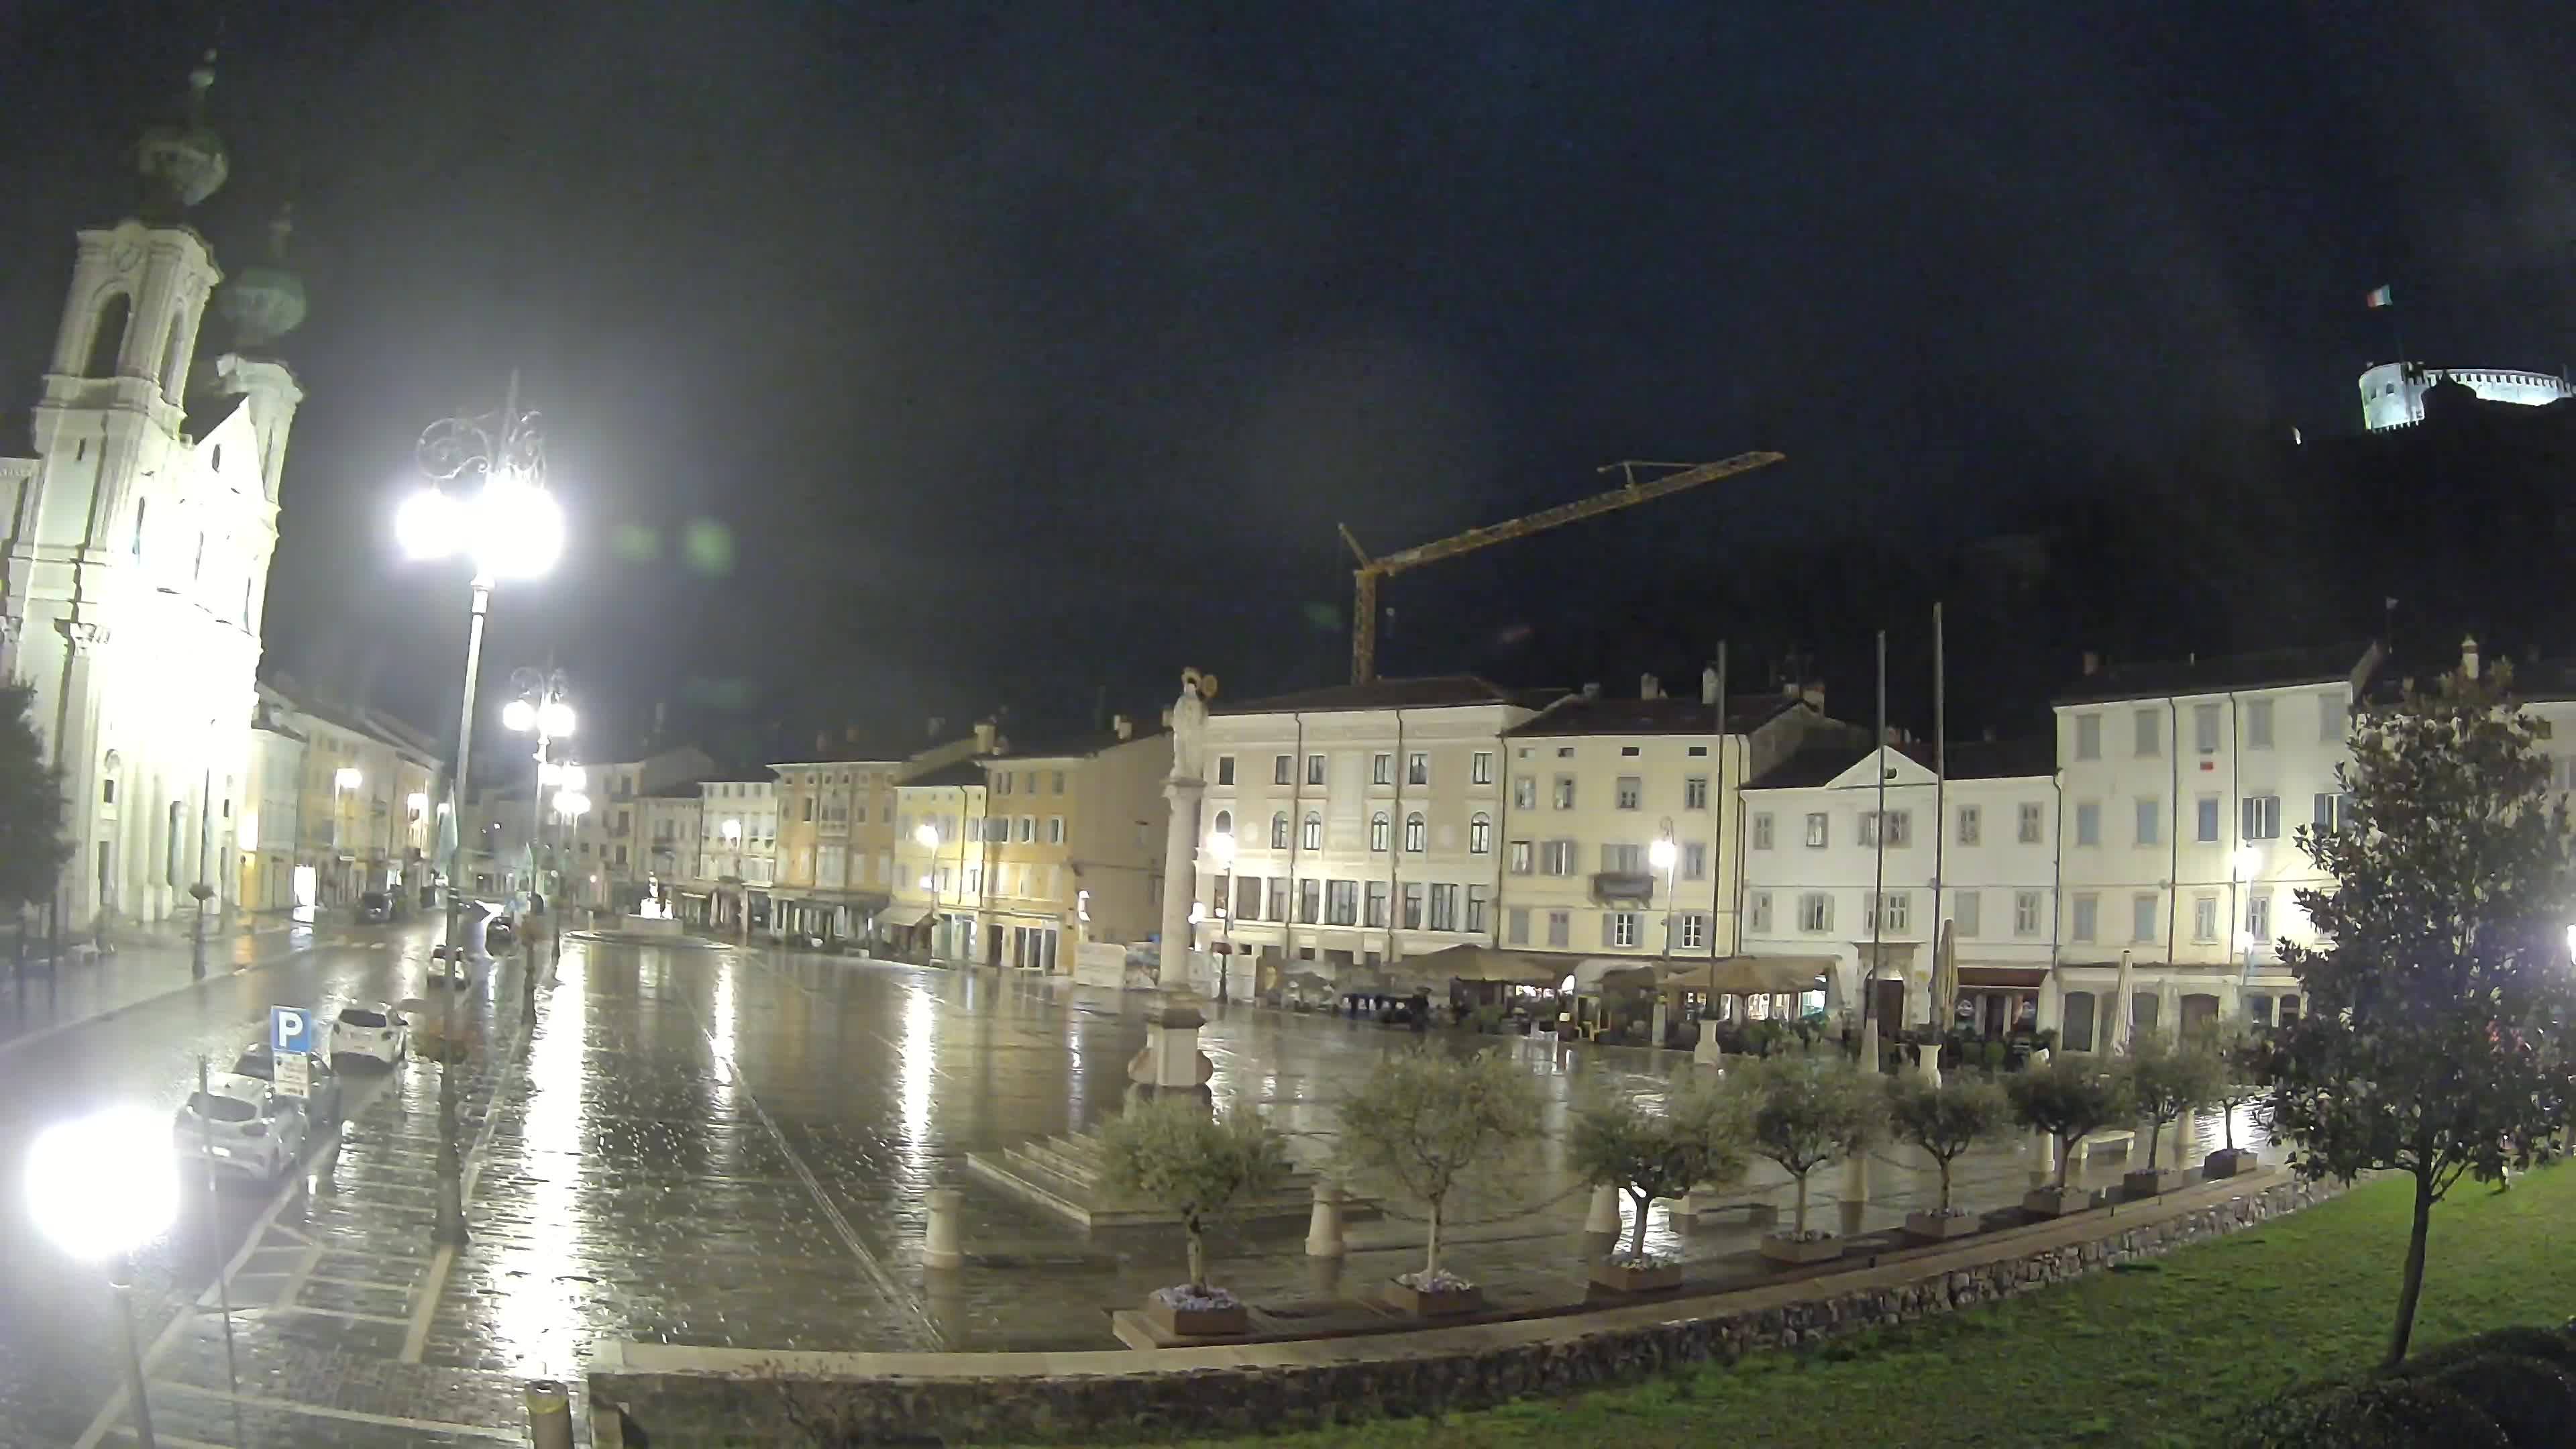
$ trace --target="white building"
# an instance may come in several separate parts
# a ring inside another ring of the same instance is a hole
[[[664,792],[698,784],[714,773],[713,761],[700,749],[684,746],[655,752],[638,760],[584,765],[591,810],[574,822],[567,894],[575,904],[631,912],[657,880],[651,821],[678,818],[667,813],[657,816],[652,801]],[[774,794],[766,824],[768,839],[775,841]]]
[[[1509,787],[1491,817],[1503,860],[1501,946],[1565,957],[1565,974],[1579,976],[1584,960],[1630,965],[1660,957],[1709,960],[1738,952],[1744,891],[1741,804],[1746,780],[1779,765],[1813,737],[1851,734],[1821,715],[1821,693],[1792,688],[1728,700],[1726,729],[1718,730],[1718,680],[1710,669],[1690,696],[1668,698],[1650,675],[1635,698],[1605,698],[1595,688],[1563,698],[1504,732]],[[1670,870],[1652,869],[1652,846],[1666,837],[1675,843]]]
[[[225,180],[227,156],[199,114],[212,71],[195,72],[189,120],[148,130],[135,152],[148,191],[142,218],[80,233],[66,303],[33,415],[31,459],[0,459],[0,496],[7,499],[5,554],[0,554],[0,672],[34,685],[36,722],[62,775],[74,855],[60,897],[68,921],[85,924],[103,916],[150,920],[192,907],[189,884],[233,880],[236,833],[224,826],[246,794],[261,606],[273,549],[287,437],[302,393],[287,367],[264,356],[266,346],[302,319],[303,289],[282,267],[254,268],[226,285],[206,241],[181,218]],[[200,367],[201,325],[210,299],[224,312],[235,347]]]
[[[1256,990],[1268,991],[1287,973],[1310,971],[1328,977],[1463,943],[1494,944],[1505,862],[1504,734],[1560,693],[1509,691],[1469,676],[1445,676],[1336,687],[1212,707],[1207,746],[1209,776],[1197,838],[1229,832],[1237,843],[1231,878],[1202,851],[1198,871],[1202,942],[1256,957]]]
[[[701,808],[696,879],[702,883],[746,883],[759,893],[775,881],[778,810],[778,783],[773,771],[761,769],[713,775],[700,781]],[[729,889],[713,892],[718,897],[730,897]],[[718,909],[729,913],[732,907],[729,901]]]
[[[2093,668],[2055,703],[2059,768],[2062,907],[2058,972],[2064,1039],[2070,1048],[2098,1047],[2107,1039],[2117,967],[2124,953],[2135,971],[2135,1022],[2147,1024],[2243,1017],[2269,1023],[2297,1014],[2299,986],[2278,961],[2277,941],[2314,941],[2292,892],[2326,883],[2294,841],[2299,825],[2332,825],[2343,808],[2335,771],[2346,761],[2350,712],[2383,658],[2377,646],[2353,645],[2155,664]]]
[[[1947,777],[1935,775],[1929,746],[1871,748],[1864,730],[1855,739],[1818,741],[1756,778],[1745,793],[1746,859],[1745,951],[1755,956],[1814,957],[1828,970],[1827,1009],[1857,1013],[1865,978],[1876,993],[1871,1011],[1882,1023],[1921,1024],[1932,1014],[1931,979],[1941,922],[1953,923],[1960,976],[1959,1019],[1994,1032],[2040,1026],[2055,941],[2057,806],[2051,741],[1952,744],[1941,754]]]
[[[281,782],[261,772],[256,778],[259,818],[241,817],[238,834],[246,851],[255,837],[264,845],[244,866],[242,896],[256,908],[347,905],[366,892],[386,891],[404,908],[436,875],[437,808],[444,798],[442,765],[436,740],[380,710],[320,700],[283,679],[258,683],[254,754],[263,766],[293,767],[293,778]],[[287,842],[284,878],[270,869],[268,842]]]
[[[2464,368],[2450,369],[2434,368],[2415,362],[2377,364],[2363,372],[2359,382],[2366,431],[2420,424],[2424,416],[2424,393],[2444,381],[2459,383],[2483,400],[2530,406],[2543,406],[2576,396],[2576,386],[2563,376],[2518,370]]]

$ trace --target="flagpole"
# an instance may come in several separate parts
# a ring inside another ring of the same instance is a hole
[[[1943,604],[1937,600],[1933,609],[1933,646],[1935,739],[1935,807],[1932,820],[1935,844],[1933,882],[1935,932],[1946,922],[1944,888],[1946,829],[1946,678],[1944,643]],[[1947,1030],[1951,1023],[1938,1018],[1938,965],[1935,966],[1935,1019],[1930,1023],[1936,1032]]]

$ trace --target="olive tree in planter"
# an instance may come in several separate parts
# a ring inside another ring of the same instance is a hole
[[[2223,1146],[2207,1155],[2203,1165],[2203,1177],[2209,1180],[2223,1180],[2251,1170],[2259,1162],[2253,1150],[2237,1148],[2233,1135],[2233,1116],[2236,1110],[2263,1097],[2265,1088],[2259,1085],[2266,1044],[2241,1025],[2215,1034],[2207,1043],[2221,1064],[2221,1085],[2212,1104],[2222,1113]]]
[[[1746,1164],[1748,1124],[1744,1094],[1712,1081],[1690,1081],[1672,1090],[1661,1113],[1646,1110],[1636,1097],[1614,1093],[1596,1097],[1577,1108],[1570,1145],[1572,1165],[1588,1184],[1618,1188],[1631,1198],[1636,1209],[1633,1241],[1625,1252],[1616,1251],[1590,1268],[1591,1282],[1618,1292],[1642,1292],[1678,1286],[1680,1263],[1651,1257],[1645,1247],[1648,1211],[1655,1198],[1675,1199],[1697,1187],[1722,1182],[1739,1175]]]
[[[2081,1054],[2056,1058],[2010,1078],[2006,1088],[2019,1122],[2050,1135],[2055,1143],[2056,1173],[2053,1185],[2033,1190],[2024,1196],[2023,1209],[2036,1215],[2054,1217],[2085,1210],[2091,1205],[2089,1193],[2068,1187],[2073,1145],[2081,1138],[2121,1120],[2128,1110],[2125,1083]]]
[[[1751,1068],[1751,1145],[1754,1152],[1780,1165],[1796,1185],[1792,1231],[1765,1236],[1760,1247],[1765,1256],[1786,1263],[1813,1263],[1839,1257],[1843,1246],[1831,1233],[1807,1228],[1809,1177],[1816,1168],[1865,1150],[1883,1122],[1883,1103],[1874,1077],[1857,1070],[1835,1052],[1788,1051],[1765,1058]]]
[[[2130,1199],[2151,1197],[2180,1188],[2185,1175],[2178,1163],[2169,1167],[2161,1161],[2161,1136],[2169,1125],[2175,1132],[2177,1158],[2183,1145],[2181,1118],[2218,1100],[2225,1087],[2225,1070],[2215,1052],[2197,1034],[2178,1044],[2150,1031],[2137,1038],[2119,1065],[2133,1106],[2148,1125],[2149,1144],[2144,1164],[2124,1175],[2123,1192]]]
[[[1952,1170],[1956,1160],[1975,1145],[1998,1136],[2012,1120],[2011,1106],[2002,1088],[1990,1079],[1961,1075],[1933,1087],[1918,1081],[1899,1080],[1890,1087],[1889,1116],[1894,1136],[1918,1147],[1935,1160],[1939,1175],[1939,1198],[1936,1210],[1908,1212],[1904,1231],[1917,1238],[1940,1240],[1970,1235],[1981,1227],[1977,1216],[1952,1204]]]
[[[1188,1283],[1155,1290],[1144,1309],[1166,1332],[1188,1336],[1239,1334],[1248,1331],[1248,1311],[1230,1292],[1207,1283],[1205,1227],[1235,1203],[1274,1191],[1289,1175],[1281,1138],[1258,1114],[1245,1108],[1215,1115],[1193,1096],[1164,1095],[1137,1102],[1100,1130],[1102,1167],[1111,1185],[1164,1206],[1179,1216],[1187,1236]]]
[[[1479,1287],[1441,1267],[1442,1235],[1451,1196],[1472,1171],[1489,1166],[1510,1146],[1535,1134],[1543,1105],[1537,1084],[1528,1070],[1497,1050],[1457,1056],[1434,1048],[1395,1052],[1383,1058],[1338,1108],[1339,1156],[1348,1177],[1378,1180],[1425,1207],[1429,1223],[1424,1266],[1394,1279],[1393,1296],[1412,1311],[1431,1316],[1475,1311],[1483,1302]]]

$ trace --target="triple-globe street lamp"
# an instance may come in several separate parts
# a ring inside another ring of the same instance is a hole
[[[515,733],[534,734],[535,785],[531,790],[528,859],[530,905],[533,910],[539,896],[546,896],[553,960],[560,961],[559,877],[554,894],[544,891],[538,852],[544,824],[545,792],[553,766],[550,757],[553,742],[574,735],[577,715],[565,698],[570,684],[562,669],[514,669],[510,682],[513,697],[502,713],[502,725]],[[523,933],[523,950],[533,952]]]
[[[449,783],[449,829],[445,836],[448,892],[445,938],[451,952],[461,951],[463,895],[461,810],[466,799],[481,645],[492,592],[500,579],[527,580],[548,572],[562,549],[565,527],[561,509],[547,490],[543,442],[537,413],[520,410],[516,372],[498,413],[445,418],[425,429],[417,449],[418,463],[429,484],[403,503],[394,521],[404,553],[419,561],[463,556],[470,563],[470,610],[456,761]],[[444,1026],[440,1056],[440,1138],[436,1190],[435,1241],[458,1246],[466,1241],[456,1109],[454,995],[443,992]]]
[[[178,1168],[165,1119],[148,1110],[130,1107],[109,1109],[44,1129],[29,1149],[26,1166],[27,1206],[38,1230],[68,1256],[81,1261],[107,1263],[117,1309],[128,1393],[133,1401],[135,1439],[145,1449],[153,1449],[155,1442],[133,1314],[133,1253],[168,1228],[176,1214],[179,1192]]]

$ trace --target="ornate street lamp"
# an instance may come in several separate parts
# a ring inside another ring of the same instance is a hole
[[[456,763],[450,780],[451,820],[460,821],[466,798],[479,657],[492,590],[500,579],[531,579],[549,571],[561,550],[565,529],[562,512],[546,488],[546,467],[538,415],[519,408],[517,373],[498,413],[441,419],[423,432],[416,456],[429,485],[402,504],[395,523],[405,554],[423,560],[462,556],[470,562],[470,616]],[[466,1239],[456,1112],[454,995],[446,991],[440,1063],[440,1143],[437,1174],[435,1240],[460,1246]],[[445,936],[454,970],[462,947],[462,830],[448,848],[448,897]]]
[[[522,667],[513,671],[509,684],[514,697],[503,711],[502,724],[512,732],[535,734],[536,783],[531,793],[529,851],[529,889],[532,907],[542,879],[537,853],[543,829],[544,788],[548,781],[550,749],[554,740],[573,736],[577,717],[565,698],[570,684],[563,670]],[[560,964],[560,913],[553,896],[549,896],[546,912],[552,938],[552,959]],[[523,961],[532,964],[532,946],[522,933]]]

